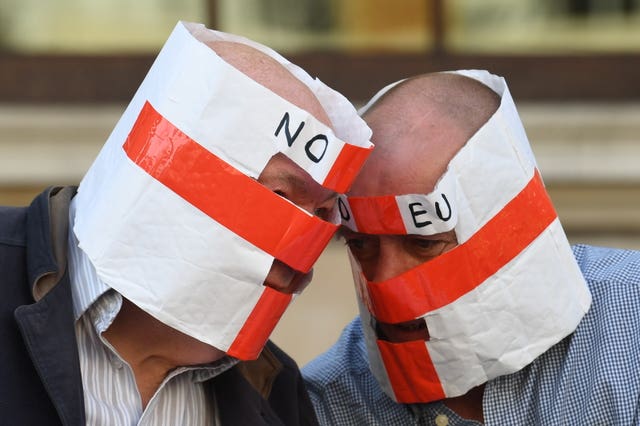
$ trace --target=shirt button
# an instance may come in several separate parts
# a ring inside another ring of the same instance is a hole
[[[440,414],[436,416],[435,421],[435,425],[438,426],[448,426],[449,424],[449,420],[447,416],[443,414]]]

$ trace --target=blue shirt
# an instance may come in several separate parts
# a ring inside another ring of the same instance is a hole
[[[573,334],[561,341],[519,372],[494,379],[486,384],[483,401],[484,418],[486,425],[640,425],[639,403],[640,399],[640,252],[578,245],[572,249],[593,296],[592,306]],[[305,366],[302,371],[320,422],[325,425],[479,425],[473,421],[463,419],[439,401],[425,404],[398,404],[385,395],[369,370],[364,339],[359,317],[346,327],[337,343],[326,352]]]

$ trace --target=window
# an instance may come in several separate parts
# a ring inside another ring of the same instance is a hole
[[[210,27],[244,35],[270,45],[355,101],[364,100],[377,88],[403,77],[429,71],[464,68],[486,68],[508,77],[512,91],[518,99],[541,99],[620,100],[640,98],[640,84],[636,76],[640,66],[640,14],[637,0],[405,0],[399,2],[376,0],[144,0],[132,3],[121,0],[64,0],[53,2],[42,0],[0,1],[0,101],[43,102],[126,102],[140,83],[159,48],[178,19],[204,22]]]

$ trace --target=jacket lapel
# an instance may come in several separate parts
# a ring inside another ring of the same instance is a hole
[[[71,306],[71,295],[68,277],[65,273],[62,281],[57,284],[43,299],[36,303],[19,307],[15,312],[15,316],[20,328],[27,349],[47,391],[64,425],[84,425],[85,421],[82,383],[77,350],[77,346],[74,329],[74,321]]]
[[[236,366],[212,380],[213,386],[221,423],[223,425],[281,425],[283,424],[271,408],[268,403],[260,394],[245,378],[241,372]]]
[[[71,292],[69,279],[66,269],[66,244],[68,228],[68,202],[75,192],[75,188],[53,188],[40,195],[31,205],[28,212],[27,249],[27,258],[30,289],[38,301],[32,304],[20,306],[14,313],[33,363],[64,425],[84,425],[85,419],[82,384],[75,334]]]

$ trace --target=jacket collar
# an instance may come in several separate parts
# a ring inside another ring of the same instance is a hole
[[[81,375],[76,343],[70,286],[66,265],[66,246],[68,227],[68,204],[75,191],[73,187],[57,188],[49,189],[35,199],[28,210],[27,225],[27,264],[29,282],[35,303],[21,306],[14,312],[27,349],[47,391],[60,416],[62,423],[66,425],[83,425],[85,421]]]
[[[38,301],[58,283],[66,272],[66,267],[69,215],[69,204],[76,191],[76,187],[52,187],[36,198],[29,208],[27,230],[27,249],[28,275],[34,300]]]
[[[283,425],[282,421],[273,410],[268,401],[276,376],[282,371],[283,367],[281,363],[269,349],[265,346],[259,358],[253,361],[243,362],[217,377],[211,382],[214,387],[221,424],[226,425],[246,424],[257,425]]]
[[[241,362],[237,367],[244,378],[264,399],[269,399],[275,378],[283,370],[283,365],[271,351],[266,345],[257,360]]]

